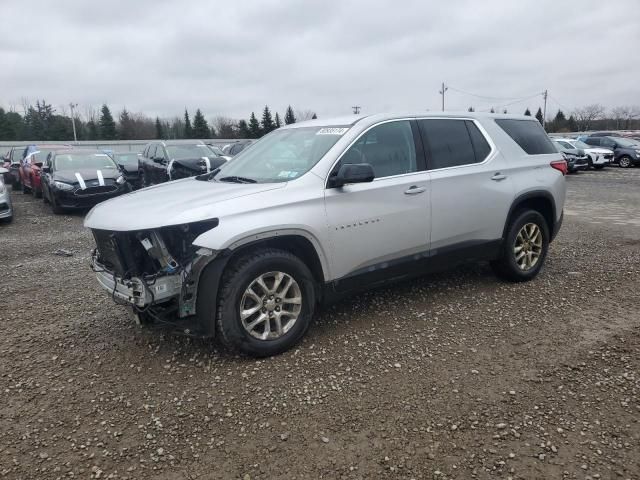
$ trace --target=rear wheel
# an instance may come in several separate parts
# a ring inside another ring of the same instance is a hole
[[[499,258],[491,263],[493,269],[497,276],[510,281],[519,282],[531,280],[539,273],[547,254],[549,242],[549,228],[543,216],[535,210],[521,210],[515,214],[509,226],[506,237],[503,243]]]
[[[247,254],[230,264],[223,275],[216,315],[216,326],[222,343],[229,348],[256,357],[263,357],[279,354],[289,349],[299,342],[309,327],[315,306],[315,288],[313,276],[306,265],[296,256],[288,252],[275,249],[264,249]],[[201,294],[207,294],[207,281],[202,286]]]
[[[629,156],[625,155],[625,156],[620,157],[619,162],[619,166],[622,168],[629,168],[632,164],[631,158]]]
[[[23,194],[27,194],[30,193],[31,189],[24,184],[24,182],[21,182],[22,192]]]

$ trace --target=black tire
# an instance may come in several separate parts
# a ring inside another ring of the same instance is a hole
[[[591,156],[588,156],[588,163],[587,170],[594,168],[593,160],[592,160]]]
[[[630,156],[626,155],[625,155],[621,157],[620,158],[618,162],[620,167],[623,168],[628,168],[632,166],[632,160]]]
[[[597,170],[601,170],[606,166],[604,165],[594,165],[594,168]]]
[[[288,252],[272,248],[254,251],[231,261],[223,273],[215,316],[217,335],[223,345],[230,349],[255,357],[265,357],[279,354],[291,348],[299,342],[309,327],[315,308],[315,281],[308,267],[298,257]],[[294,279],[299,286],[302,300],[298,317],[290,330],[277,339],[269,340],[262,340],[252,337],[242,325],[239,309],[244,293],[254,280],[263,274],[275,271],[286,273]],[[210,285],[205,275],[200,286],[199,296],[206,293]]]
[[[34,196],[39,199],[43,198],[43,194],[42,189],[34,189],[33,192]]]
[[[63,207],[59,206],[56,200],[54,195],[51,195],[50,202],[50,203],[53,213],[57,215],[65,213]]]
[[[528,209],[517,211],[513,216],[508,228],[498,259],[494,260],[491,265],[496,275],[500,278],[513,282],[522,282],[531,280],[538,274],[542,267],[547,255],[550,237],[549,228],[543,216],[537,211]],[[532,222],[539,228],[542,235],[542,248],[541,253],[536,264],[528,270],[521,269],[517,263],[514,251],[517,236],[523,226]]]
[[[21,183],[21,187],[22,191],[23,194],[27,194],[31,191],[29,187],[28,187],[23,183]]]

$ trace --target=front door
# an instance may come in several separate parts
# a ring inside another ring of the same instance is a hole
[[[344,153],[333,171],[337,170],[342,163],[368,163],[374,168],[375,178],[372,182],[354,184],[325,189],[325,206],[331,244],[331,269],[338,290],[349,290],[363,282],[380,280],[399,275],[403,268],[417,267],[416,260],[427,257],[429,246],[430,211],[429,198],[429,178],[421,148],[416,149],[414,129],[408,119],[379,124],[369,129]]]

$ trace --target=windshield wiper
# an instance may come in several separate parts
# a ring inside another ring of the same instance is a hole
[[[196,180],[204,181],[208,181],[212,179],[220,170],[220,168],[217,168],[212,171],[208,173],[202,174],[195,177]]]
[[[257,181],[253,179],[245,177],[239,176],[229,176],[218,179],[218,181],[222,182],[241,183],[257,183]]]

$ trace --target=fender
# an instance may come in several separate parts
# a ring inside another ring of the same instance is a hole
[[[288,235],[304,237],[311,243],[320,261],[325,281],[329,281],[330,277],[329,264],[326,253],[317,235],[311,232],[307,226],[303,225],[289,224],[257,226],[251,229],[247,229],[243,219],[243,225],[233,225],[239,223],[233,219],[224,219],[218,226],[202,234],[193,241],[194,245],[217,251],[233,251],[243,246],[263,240]]]
[[[514,212],[520,204],[528,200],[539,198],[543,198],[551,203],[552,211],[552,225],[550,225],[550,229],[553,239],[555,236],[559,222],[557,217],[555,200],[552,194],[546,190],[532,190],[521,194],[516,197],[510,206],[503,231],[502,238],[506,237],[508,226]]]

